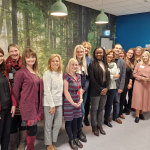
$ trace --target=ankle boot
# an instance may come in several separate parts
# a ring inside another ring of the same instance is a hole
[[[98,125],[97,128],[99,129],[101,134],[106,135],[106,132],[104,131],[102,126],[100,125]]]
[[[10,134],[10,150],[17,150],[18,149],[19,141],[19,136],[18,132],[16,133]]]
[[[36,136],[27,136],[27,142],[26,140],[27,144],[27,149],[25,150],[35,150],[34,145]]]
[[[93,135],[99,136],[99,132],[97,126],[96,127],[92,127],[92,132],[95,134]]]
[[[79,129],[77,133],[77,137],[80,141],[85,142],[87,142],[86,136],[85,135],[82,131],[82,129]]]
[[[22,131],[20,131],[19,134],[20,143],[19,144],[18,150],[25,150],[26,140],[26,130]]]

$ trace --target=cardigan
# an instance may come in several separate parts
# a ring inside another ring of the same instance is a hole
[[[34,120],[37,116],[38,115],[43,113],[42,95],[43,93],[43,81],[44,80],[40,79],[40,90],[39,88],[40,95],[39,93],[40,97],[39,99],[38,94],[37,81],[35,78],[26,67],[22,67],[21,69],[17,71],[15,77],[13,91],[14,89],[14,95],[18,104],[19,104],[20,111],[22,119],[23,120]],[[38,105],[39,102],[39,107]],[[37,110],[38,107],[38,112]]]
[[[63,87],[63,78],[62,73],[60,74],[57,72],[47,70],[44,74],[43,77],[44,90],[43,99],[43,106],[50,106],[51,108],[53,107],[62,105],[62,101]]]
[[[2,87],[4,88],[1,88],[0,93],[0,117],[1,115],[1,110],[8,108],[10,108],[12,106],[17,106],[17,103],[14,97],[13,91],[11,86],[9,82],[8,76],[7,73],[4,77],[0,71],[0,87]]]

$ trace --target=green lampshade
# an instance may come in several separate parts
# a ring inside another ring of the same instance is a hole
[[[67,7],[66,7],[64,3],[62,3],[62,0],[56,0],[58,1],[54,3],[51,8],[51,15],[56,16],[64,16],[68,15]]]
[[[96,18],[96,19],[95,23],[98,24],[104,24],[108,23],[108,18],[106,14],[104,12],[104,8],[103,10],[102,8],[100,13]]]

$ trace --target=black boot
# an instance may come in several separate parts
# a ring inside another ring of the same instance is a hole
[[[105,118],[104,123],[105,124],[110,127],[112,127],[111,123],[107,120]]]
[[[82,131],[82,129],[79,129],[77,133],[77,137],[80,141],[85,142],[87,142],[86,136]]]
[[[84,118],[84,124],[87,126],[91,125],[90,124],[88,118]]]
[[[142,120],[145,120],[144,116],[142,115],[144,114],[139,114],[139,118]]]
[[[78,148],[74,140],[68,142],[72,150],[78,150]]]
[[[135,123],[139,123],[139,117],[136,117],[135,119]]]

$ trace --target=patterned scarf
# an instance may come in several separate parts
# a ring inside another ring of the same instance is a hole
[[[15,70],[19,70],[22,66],[22,60],[20,55],[18,62],[18,64],[15,60],[14,62],[10,56],[9,56],[6,61],[6,66],[8,73],[11,73],[12,69],[13,66],[15,69]]]

